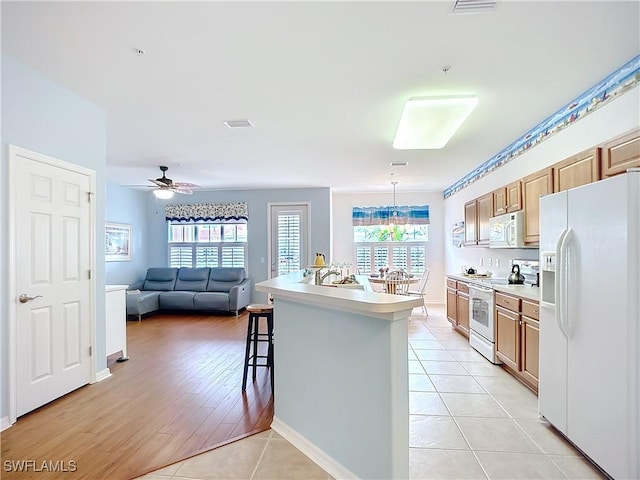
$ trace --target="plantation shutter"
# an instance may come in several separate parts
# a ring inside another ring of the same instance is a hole
[[[302,269],[302,216],[301,212],[279,212],[277,216],[277,276]]]
[[[189,267],[193,266],[193,257],[192,248],[189,246],[171,246],[169,254],[169,266],[175,268],[184,266]]]
[[[206,247],[196,246],[196,267],[218,267],[218,247]]]
[[[372,271],[372,266],[371,262],[372,258],[371,251],[371,247],[368,246],[364,247],[356,247],[356,264],[359,272],[363,272],[367,273]]]
[[[230,246],[222,246],[222,267],[244,267],[244,255],[245,251],[244,247]]]

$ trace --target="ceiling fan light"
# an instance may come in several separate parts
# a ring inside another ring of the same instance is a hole
[[[152,190],[156,198],[163,199],[169,199],[173,197],[174,193],[173,191],[166,189],[161,188],[161,189]]]
[[[393,149],[438,149],[443,148],[478,104],[478,97],[471,95],[465,96],[411,97],[405,104],[393,143]]]

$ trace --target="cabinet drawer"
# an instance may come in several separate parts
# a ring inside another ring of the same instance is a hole
[[[457,281],[453,279],[447,278],[447,287],[455,290],[457,287]]]
[[[457,287],[458,291],[464,293],[468,294],[469,292],[469,287],[467,283],[462,282],[458,281],[457,283]]]
[[[522,300],[522,304],[521,309],[522,314],[526,316],[534,319],[539,321],[539,304],[535,302],[531,302],[526,300]]]
[[[515,297],[496,292],[495,295],[495,301],[496,305],[512,311],[518,313],[520,310],[520,299]]]

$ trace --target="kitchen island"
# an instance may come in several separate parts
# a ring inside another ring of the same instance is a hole
[[[372,292],[369,287],[362,290],[315,285],[313,275],[305,277],[302,270],[256,284],[256,291],[269,293],[274,299],[274,417],[272,428],[313,460],[335,478],[359,478],[376,479],[409,478],[408,328],[407,320],[413,308],[422,306],[422,298]],[[366,277],[358,277],[358,282],[367,283]]]

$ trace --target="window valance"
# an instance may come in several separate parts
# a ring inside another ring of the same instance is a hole
[[[354,226],[371,226],[390,223],[394,210],[397,214],[395,222],[399,225],[405,225],[409,224],[416,225],[422,225],[429,224],[429,205],[415,205],[411,206],[406,206],[358,207],[353,207],[352,217]]]
[[[165,209],[166,220],[175,222],[186,221],[248,221],[248,207],[246,202],[239,202],[235,203],[205,204],[168,204]]]

